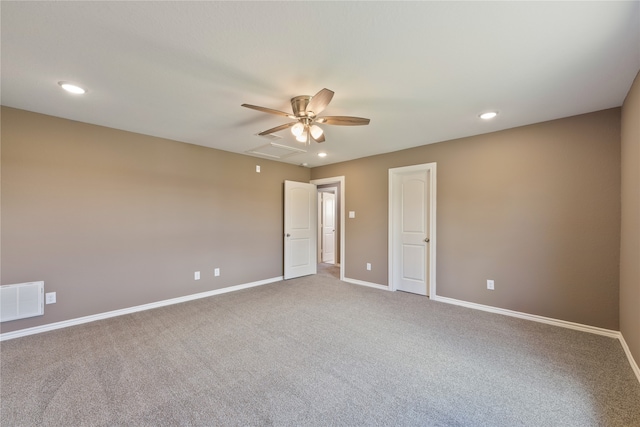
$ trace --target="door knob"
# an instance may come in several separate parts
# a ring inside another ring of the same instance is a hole
[[[287,232],[286,237],[290,237],[290,234],[288,233]]]
[[[428,237],[424,239],[424,242],[428,243],[430,240]]]

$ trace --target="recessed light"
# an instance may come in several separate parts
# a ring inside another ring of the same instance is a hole
[[[62,87],[62,88],[68,92],[75,94],[85,94],[87,91],[83,88],[79,86],[67,82],[61,81],[57,83]]]
[[[318,157],[326,157],[327,155],[327,153],[325,152],[320,152],[316,155],[318,155]]]
[[[492,119],[496,117],[498,113],[493,111],[489,112],[486,112],[479,115],[480,118],[484,120],[488,120]]]

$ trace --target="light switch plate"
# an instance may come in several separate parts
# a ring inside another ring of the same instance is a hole
[[[56,292],[50,292],[45,294],[45,303],[48,304],[52,304],[56,303]]]
[[[349,218],[355,218],[355,211],[349,211]]]

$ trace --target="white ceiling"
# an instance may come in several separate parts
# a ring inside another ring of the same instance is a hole
[[[370,117],[370,126],[324,126],[327,142],[307,147],[308,152],[287,157],[284,162],[316,166],[620,106],[640,66],[640,2],[258,2],[1,2],[1,101],[2,105],[239,153],[243,153],[270,142],[256,133],[289,121],[285,118],[240,107],[242,102],[290,112],[289,98],[298,95],[312,95],[326,87],[336,92],[324,114]],[[56,83],[63,80],[78,83],[90,91],[81,97],[64,93]],[[491,122],[480,121],[478,113],[497,109],[501,114]],[[285,129],[278,143],[302,148]],[[329,153],[324,160],[316,156],[318,150]]]

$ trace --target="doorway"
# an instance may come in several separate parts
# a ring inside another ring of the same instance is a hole
[[[418,165],[389,169],[389,255],[389,288],[394,291],[399,290],[433,297],[436,293],[435,269],[436,237],[436,163]]]
[[[345,216],[345,176],[319,179],[309,181],[318,187],[318,198],[320,202],[323,193],[328,193],[335,194],[334,209],[335,214],[334,219],[335,230],[333,238],[335,243],[333,261],[333,267],[330,263],[326,263],[330,268],[339,267],[339,272],[340,280],[344,280],[345,264],[344,258],[345,234],[344,226]],[[322,216],[322,208],[319,202],[318,213],[318,243],[319,249],[322,248],[323,231]],[[322,252],[318,249],[318,264],[323,263]],[[326,236],[330,239],[332,237]],[[327,231],[331,229],[327,228]]]
[[[336,198],[337,187],[318,187],[318,253],[319,262],[327,264],[337,264],[337,220]]]

